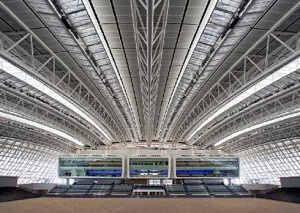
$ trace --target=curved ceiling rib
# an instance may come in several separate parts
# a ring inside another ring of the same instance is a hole
[[[186,94],[185,101],[181,105],[177,113],[178,117],[177,122],[173,122],[172,126],[173,136],[171,139],[177,141],[181,141],[178,136],[182,136],[183,130],[187,130],[187,127],[191,125],[194,111],[192,109],[194,105],[197,105],[197,101],[204,96],[203,92],[205,92],[207,88],[211,89],[210,83],[220,80],[217,76],[211,81],[212,76],[216,73],[223,73],[219,69],[222,65],[230,63],[228,58],[233,57],[241,53],[233,52],[240,42],[244,41],[245,35],[249,33],[254,25],[272,4],[273,0],[263,1],[243,1],[236,12],[236,15],[233,15],[228,25],[224,28],[223,33],[219,40],[211,50],[210,54],[200,60],[200,62],[203,61],[203,63],[193,80],[188,79],[190,81],[188,93]],[[223,89],[223,84],[218,89],[218,91]],[[228,8],[225,5],[225,7],[228,12]],[[215,24],[216,20],[211,23]],[[224,26],[223,22],[220,26]],[[174,132],[176,128],[176,133]],[[233,62],[235,62],[234,58]]]
[[[180,133],[182,137],[183,134],[192,145],[199,136],[191,140],[193,136],[209,123],[237,104],[271,84],[280,79],[298,70],[298,60],[297,58],[299,55],[297,35],[293,35],[293,34],[286,36],[284,41],[283,41],[272,33],[289,17],[300,8],[300,4],[298,3],[284,16],[258,41],[229,69],[201,100],[192,111],[194,113],[193,118],[189,120],[190,123],[195,122],[193,119],[206,115],[208,118],[199,125],[195,125],[192,129],[186,130],[193,133]],[[258,46],[262,44],[267,47],[263,57],[255,58],[252,53]],[[217,110],[213,106],[219,105],[224,99],[228,102]],[[215,112],[208,113],[212,107]],[[278,43],[274,46],[274,40]],[[272,47],[274,50],[270,49],[271,44],[272,41]],[[247,90],[243,91],[244,88],[248,88]],[[286,73],[282,71],[286,69]],[[225,82],[229,82],[226,86]],[[286,65],[286,68],[281,66]],[[205,109],[205,114],[203,113]]]
[[[299,78],[299,70],[298,72],[286,77],[285,79],[282,79],[275,84],[269,86],[264,91],[271,91],[275,88],[279,90],[276,95],[270,95],[262,97],[263,96],[249,98],[250,102],[246,104],[249,107],[245,107],[244,103],[240,104],[241,108],[239,108],[233,112],[227,113],[224,116],[223,120],[217,122],[210,128],[199,137],[198,140],[199,141],[198,145],[205,148],[211,146],[217,141],[241,129],[256,125],[257,124],[287,114],[292,111],[299,107],[300,94],[299,93],[300,84],[295,80],[291,80]],[[264,92],[259,94],[265,94]]]
[[[136,44],[140,81],[142,95],[145,130],[145,139],[149,146],[150,146],[155,134],[154,125],[154,118],[156,111],[156,103],[159,79],[160,75],[161,64],[167,20],[169,5],[169,0],[146,0],[148,1],[140,0],[131,0],[131,6]]]
[[[65,49],[67,53],[59,52],[57,53],[67,65],[77,70],[76,75],[78,75],[82,81],[83,84],[89,89],[94,92],[95,98],[97,98],[97,102],[101,103],[100,114],[98,112],[94,113],[103,119],[113,124],[109,128],[113,130],[109,133],[114,135],[114,141],[119,141],[126,140],[126,132],[129,138],[130,133],[127,128],[124,128],[125,123],[119,124],[119,120],[116,115],[120,115],[121,120],[123,122],[121,112],[125,113],[121,110],[112,110],[111,107],[120,107],[123,103],[115,101],[116,97],[112,92],[111,87],[114,83],[107,84],[108,80],[104,74],[102,69],[100,72],[96,62],[102,59],[101,55],[96,57],[90,56],[93,51],[88,50],[79,36],[71,28],[70,23],[66,20],[70,17],[60,15],[64,12],[60,7],[56,10],[60,11],[56,13],[54,8],[58,7],[57,5],[52,7],[51,1],[45,0],[39,1],[39,3],[33,0],[26,0],[28,7],[30,7],[43,23],[46,27],[48,33],[53,34],[59,43],[52,47],[54,51],[58,49]],[[88,15],[83,16],[78,16],[84,24],[89,19]],[[90,35],[93,39],[86,38],[85,41],[90,42],[97,40],[93,35]],[[97,105],[93,103],[96,111],[99,109]],[[76,25],[81,24],[81,22],[77,20]],[[107,68],[106,64],[101,63],[103,66]],[[100,93],[94,90],[98,90],[101,89]],[[105,113],[101,108],[105,108]],[[116,126],[118,124],[121,130]],[[75,11],[78,7],[74,7]],[[74,61],[70,60],[72,57]],[[47,40],[43,41],[47,43]]]
[[[94,12],[93,12],[90,4],[87,0],[83,0],[83,2],[85,6],[97,32],[104,47],[112,65],[118,80],[121,87],[127,103],[128,105],[129,111],[130,113],[127,112],[128,108],[126,112],[130,118],[132,119],[131,123],[130,128],[135,128],[135,133],[134,131],[135,138],[131,141],[138,142],[141,137],[141,127],[139,122],[138,115],[136,108],[133,109],[133,108],[128,97],[128,95],[124,85],[118,69],[112,56],[107,43],[105,39],[102,31],[99,26],[99,24],[96,20]]]
[[[39,122],[48,126],[65,131],[67,133],[75,136],[86,144],[92,147],[95,147],[102,144],[100,138],[104,138],[97,129],[92,126],[75,112],[73,112],[68,108],[58,101],[52,98],[47,94],[39,90],[44,90],[45,92],[44,85],[38,90],[33,86],[27,83],[31,79],[30,83],[37,82],[36,80],[16,67],[9,63],[8,66],[1,58],[0,81],[0,94],[1,108],[9,113],[18,114],[30,120]],[[13,72],[15,75],[19,74],[18,78],[8,74]],[[1,69],[8,69],[8,73],[4,70]],[[40,85],[39,81],[35,86]],[[25,80],[23,82],[19,79]]]
[[[12,114],[6,113],[0,111],[0,119],[4,119],[8,121],[11,121],[23,124],[23,125],[30,126],[49,132],[63,138],[72,142],[76,144],[77,145],[81,146],[85,145],[82,142],[75,138],[71,136],[70,135],[58,130],[48,126],[20,117]]]
[[[240,140],[244,140],[254,135],[276,129],[281,129],[278,127],[288,125],[291,123],[298,123],[297,120],[299,120],[300,98],[299,81],[295,86],[288,86],[284,84],[294,78],[288,78],[281,82],[276,84],[279,86],[284,86],[279,94],[275,97],[271,97],[263,103],[258,102],[251,105],[251,109],[248,109],[247,112],[240,112],[238,116],[229,117],[219,126],[212,127],[209,132],[202,135],[199,139],[199,145],[201,148],[205,148],[213,146],[225,147],[229,144],[233,144]],[[299,71],[298,74],[292,77],[299,78]]]
[[[50,107],[48,104],[38,100],[34,100],[33,98],[23,94],[25,89],[24,87],[22,88],[23,92],[18,91],[20,87],[16,89],[16,84],[12,84],[11,78],[10,81],[6,83],[6,87],[0,85],[0,111],[10,114],[15,115],[31,122],[34,122],[59,131],[69,135],[75,138],[79,141],[94,148],[99,144],[97,138],[100,137],[90,129],[83,125],[73,118],[58,112],[58,111]],[[1,78],[2,78],[2,73],[0,74]]]
[[[298,95],[300,54],[299,27],[300,2],[292,0],[146,0],[108,1],[86,0],[21,0],[17,1],[1,0],[0,5],[0,69],[0,111],[7,120],[46,132],[46,128],[67,145],[71,142],[97,149],[104,145],[118,147],[193,148],[197,147],[215,149],[229,147],[239,141],[244,141],[244,137],[268,132],[270,128],[282,128],[283,121],[292,125],[292,120],[300,117],[290,105],[292,92]]]
[[[255,72],[260,73],[259,69],[257,69],[256,65],[262,66],[262,70],[264,70],[263,62],[268,60],[270,65],[281,57],[284,58],[283,50],[288,55],[294,53],[287,47],[281,46],[282,49],[277,50],[277,52],[269,53],[269,58],[266,60],[266,49],[272,52],[282,41],[286,42],[299,31],[296,28],[295,18],[290,13],[291,20],[284,21],[281,27],[274,31],[270,38],[272,42],[270,44],[271,48],[265,46],[270,42],[264,41],[258,49],[249,54],[247,59],[246,59],[228,73],[228,70],[241,58],[237,56],[242,56],[254,43],[266,34],[266,33],[271,27],[265,29],[259,28],[266,22],[263,18],[256,24],[254,26],[245,38],[245,41],[240,42],[237,40],[239,32],[243,31],[247,28],[253,26],[248,24],[251,17],[252,17],[251,12],[255,14],[261,10],[261,7],[255,7],[252,5],[246,10],[234,29],[231,31],[235,34],[229,36],[229,40],[225,41],[226,45],[224,50],[220,55],[225,54],[228,50],[226,46],[234,44],[238,44],[235,52],[224,61],[222,65],[218,66],[218,73],[207,81],[206,85],[196,88],[198,95],[187,108],[183,114],[181,123],[177,124],[176,130],[177,128],[176,140],[183,141],[187,139],[201,123],[205,121],[204,115],[208,117],[211,110],[215,110],[215,106],[223,102],[221,101],[234,91],[239,90],[244,81],[243,76],[245,77],[246,82],[257,75],[250,72],[246,75],[243,75],[243,67],[245,62],[247,65],[247,72],[251,70]],[[276,1],[272,6],[270,10],[266,16],[271,15],[285,4],[284,11],[280,10],[280,14],[281,16],[277,15],[275,20],[270,23],[277,23],[281,17],[289,11],[294,5],[293,3],[288,4],[284,1]],[[296,37],[291,41],[289,41],[288,45],[294,46],[294,44]],[[215,65],[211,65],[209,69],[217,67]],[[281,56],[276,59],[276,55],[273,54],[278,54]],[[258,0],[256,4],[261,4]],[[261,60],[261,64],[257,63]],[[200,131],[198,135],[202,135]],[[268,20],[268,27],[270,24]]]
[[[145,154],[184,153],[197,155],[220,154],[240,156],[241,181],[279,184],[279,177],[300,175],[300,27],[300,0],[0,0],[0,174],[20,176],[21,182],[57,182],[57,159],[61,154],[134,153]]]
[[[199,131],[208,124],[220,115],[223,114],[224,117],[226,111],[238,104],[242,104],[248,106],[251,104],[245,102],[244,100],[251,98],[251,96],[263,90],[267,87],[285,78],[290,76],[290,79],[294,79],[297,78],[297,75],[290,75],[295,73],[293,72],[299,71],[300,65],[300,59],[298,58],[276,71],[265,78],[263,80],[259,81],[251,87],[240,94],[231,100],[226,104],[223,106],[202,123],[201,124],[195,131]],[[266,99],[270,96],[275,96],[271,93],[268,92],[273,90],[272,89],[262,92],[262,93]],[[287,84],[287,88],[291,87],[290,86],[296,84],[294,83],[290,82]],[[188,140],[192,138],[192,134],[188,139]],[[246,109],[245,108],[244,106],[242,110]],[[264,98],[259,98],[262,100]]]
[[[50,97],[66,106],[68,108],[82,117],[101,132],[108,140],[112,139],[103,131],[101,127],[100,128],[96,122],[95,122],[75,105],[63,96],[54,90],[30,75],[29,75],[11,63],[1,57],[0,58],[0,69],[21,81],[24,82],[45,94],[46,94]]]
[[[75,150],[80,146],[74,146],[74,143],[61,137],[56,136],[58,135],[51,134],[50,135],[48,131],[44,131],[38,128],[31,127],[24,124],[13,121],[8,120],[6,119],[4,120],[0,119],[0,128],[1,136],[0,138],[9,140],[11,139],[22,140],[39,144],[45,146],[53,148],[62,152],[75,152]]]
[[[99,114],[104,119],[100,122],[103,122],[111,128],[109,132],[114,129],[116,130],[113,135],[118,134],[119,131],[113,121],[97,99],[93,94],[80,80],[60,58],[40,39],[20,20],[1,2],[0,3],[1,8],[5,10],[9,15],[13,17],[22,28],[28,32],[28,33],[17,42],[12,42],[3,35],[2,36],[5,42],[0,43],[4,46],[6,44],[4,51],[1,51],[1,55],[12,60],[12,59],[8,54],[14,55],[16,51],[22,41],[27,41],[31,47],[31,52],[25,60],[29,59],[29,62],[23,62],[22,57],[18,57],[21,62],[16,61],[17,57],[13,57],[13,61],[25,70],[31,72],[31,74],[36,75],[41,79],[46,80],[47,85],[53,85],[55,89],[53,90],[45,85],[36,89],[44,89],[51,90],[50,94],[51,94],[57,98],[68,107],[72,106],[71,110],[78,114],[86,120],[93,126],[101,132],[101,134],[108,135],[103,130],[102,123],[100,126],[99,117],[95,123],[90,117],[92,117]],[[38,42],[50,56],[48,58],[44,53],[46,60],[42,63],[38,61],[34,54],[35,46]],[[95,109],[95,112],[93,116],[87,115]],[[63,92],[60,94],[68,94],[65,97],[61,96],[57,91]],[[111,139],[109,136],[105,141],[109,143]],[[40,82],[31,77],[36,83],[41,84]],[[23,52],[23,55],[28,53],[21,48]],[[71,100],[72,98],[75,102],[73,105]],[[26,63],[26,67],[22,65]],[[19,78],[23,76],[15,76]],[[82,107],[86,109],[81,110]],[[88,109],[89,113],[85,110]],[[29,70],[28,68],[32,69],[34,70]]]
[[[227,143],[222,146],[223,150],[229,153],[237,153],[248,149],[251,148],[265,144],[271,143],[275,141],[294,140],[299,140],[300,138],[299,125],[298,121],[297,123],[292,123],[287,125],[283,125],[275,129],[273,128],[267,129],[269,130],[262,131],[244,138],[238,138]],[[299,149],[298,152],[300,151]]]
[[[222,139],[213,145],[215,146],[219,146],[229,141],[247,134],[250,134],[255,131],[260,131],[258,130],[274,126],[279,125],[283,123],[285,124],[289,122],[290,120],[294,121],[299,119],[300,115],[300,111],[299,113],[300,108],[299,108],[293,112],[289,112],[289,114],[284,116],[269,120],[255,125],[241,130],[230,135]]]
[[[183,65],[169,101],[159,126],[160,132],[160,139],[165,141],[170,139],[170,135],[174,124],[178,118],[178,113],[183,107],[183,103],[191,100],[191,91],[194,95],[195,90],[192,90],[195,84],[199,84],[198,80],[202,81],[207,72],[203,72],[202,69],[221,41],[237,18],[240,12],[241,12],[240,7],[245,7],[242,0],[238,1],[217,1],[210,1],[209,7],[195,37],[186,59]]]
[[[90,5],[89,1],[49,1],[57,11],[57,16],[65,23],[72,33],[74,40],[82,50],[82,56],[77,53],[74,55],[81,60],[85,57],[89,62],[82,65],[84,71],[88,71],[87,75],[93,76],[91,80],[95,82],[96,86],[99,87],[118,115],[123,125],[123,129],[127,132],[127,137],[124,137],[117,141],[128,141],[128,140],[137,142],[140,137],[140,127],[136,114],[133,110],[118,70],[113,59],[108,46]],[[49,28],[57,34],[63,42],[63,35],[60,35],[56,26],[51,26],[50,23]],[[34,7],[40,15],[42,19],[47,20],[47,18],[39,8],[34,4],[31,5]]]

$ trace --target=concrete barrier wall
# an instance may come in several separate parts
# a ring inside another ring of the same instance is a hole
[[[248,191],[253,193],[254,191],[257,195],[257,193],[262,194],[263,194],[271,190],[279,188],[279,186],[278,185],[268,184],[242,184],[242,187]]]
[[[12,176],[0,176],[0,187],[16,187],[17,185],[18,177]]]
[[[32,183],[30,184],[20,184],[19,186],[26,189],[30,191],[47,191],[55,187],[58,184],[52,183]]]
[[[294,187],[296,188],[300,188],[300,176],[296,177],[281,177],[280,180],[282,189],[283,188],[290,188]]]

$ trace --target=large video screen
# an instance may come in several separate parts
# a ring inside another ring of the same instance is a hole
[[[169,176],[169,158],[128,158],[128,176],[131,178],[168,178]]]
[[[59,157],[59,165],[58,169],[59,177],[74,178],[74,177],[79,178],[89,177],[104,178],[121,178],[123,175],[122,158],[112,158],[92,157],[85,156],[81,157]]]
[[[214,178],[219,177],[226,178],[226,177],[230,178],[234,178],[239,177],[239,158],[218,157],[214,158],[208,157],[192,157],[190,158],[176,158],[176,167],[175,169],[176,173],[176,177],[185,178],[194,178],[192,177],[201,178]]]

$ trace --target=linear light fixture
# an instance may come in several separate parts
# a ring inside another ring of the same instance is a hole
[[[172,92],[171,96],[168,102],[163,119],[161,122],[160,126],[162,126],[163,120],[165,120],[166,114],[175,95],[175,94],[180,82],[185,70],[194,51],[205,28],[210,17],[213,12],[218,1],[219,0],[212,0],[210,3],[210,4],[201,24],[196,33],[196,35],[190,48],[187,56],[181,69],[174,88]]]
[[[93,24],[97,33],[100,38],[102,44],[109,58],[111,64],[114,70],[119,82],[121,86],[123,91],[125,94],[126,95],[125,89],[123,85],[119,74],[117,68],[115,64],[112,56],[109,49],[103,34],[100,28],[93,11],[89,2],[87,1],[89,0],[82,0],[82,1]]]
[[[121,78],[114,60],[112,56],[109,48],[105,39],[105,38],[96,18],[92,8],[88,0],[82,0],[82,4],[83,3],[88,14],[99,37],[107,55],[114,70],[118,80],[126,99],[126,101],[129,107],[134,119],[136,124],[137,124],[135,116],[135,113],[134,113],[130,102],[125,88]],[[140,129],[138,128],[137,127],[138,131],[139,137],[141,137]]]
[[[275,123],[283,121],[288,119],[293,118],[300,116],[299,108],[295,110],[293,111],[297,111],[291,114],[286,115],[281,117],[266,121],[256,125],[252,126],[249,127],[234,133],[224,138],[215,144],[214,145],[214,146],[218,146],[230,140],[248,132],[264,127]]]
[[[94,121],[75,105],[66,99],[54,90],[48,87],[48,86],[34,78],[30,75],[25,72],[6,60],[4,58],[0,57],[0,69],[1,69],[6,72],[18,79],[30,85],[36,89],[46,94],[50,97],[54,99],[76,113],[87,121],[91,124],[98,130],[109,140],[111,140],[111,139],[105,131]]]
[[[195,130],[193,132],[188,138],[187,141],[188,141],[200,130],[206,125],[214,119],[230,108],[244,100],[257,92],[262,89],[268,86],[286,76],[296,71],[300,68],[300,57],[298,57],[286,65],[276,71],[260,81],[246,90],[236,97],[231,100],[226,104],[218,110],[211,116],[207,119]]]
[[[71,136],[65,133],[58,130],[42,124],[22,118],[21,117],[6,113],[0,111],[0,118],[4,118],[4,119],[13,121],[34,127],[41,129],[45,131],[49,132],[66,139],[80,146],[84,146],[84,144],[78,140]]]

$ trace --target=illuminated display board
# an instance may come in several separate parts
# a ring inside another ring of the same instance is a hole
[[[137,157],[129,157],[128,160],[128,177],[133,178],[167,178],[171,175],[169,175],[170,167],[170,159],[168,158],[156,157],[158,158],[150,157],[141,157],[143,158]]]
[[[239,177],[239,159],[236,157],[179,157],[175,159],[175,170],[176,172],[175,177],[180,178],[214,178],[218,177],[227,178],[225,177],[231,178],[235,178]]]
[[[120,157],[113,157],[91,156],[76,156],[72,157],[60,157],[59,160],[58,173],[60,178],[96,178],[119,178],[123,177],[123,159]]]

